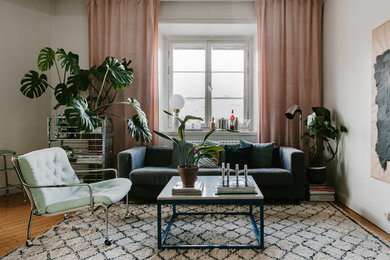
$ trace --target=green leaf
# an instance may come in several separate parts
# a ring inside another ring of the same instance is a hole
[[[324,121],[329,122],[331,121],[330,111],[324,107],[312,107],[313,112],[315,112],[317,117],[319,116],[323,116],[324,117]]]
[[[58,101],[60,105],[65,105],[69,103],[73,100],[74,97],[71,90],[68,88],[66,84],[60,83],[55,88],[54,92],[56,100]]]
[[[37,63],[39,70],[43,72],[48,70],[53,66],[55,59],[55,54],[54,50],[49,47],[47,47],[43,49],[39,52]]]
[[[78,91],[84,91],[88,90],[90,83],[89,77],[90,73],[89,70],[86,70],[80,69],[78,74],[69,77],[68,80],[71,79],[73,84]]]
[[[170,116],[174,117],[175,118],[181,123],[184,121],[179,117],[174,114],[171,113],[165,110],[162,111]]]
[[[179,147],[181,146],[181,142],[177,139],[173,137],[166,135],[156,130],[153,130],[154,133],[163,138],[167,140],[169,140],[174,143],[177,143],[175,144]]]
[[[58,59],[61,63],[60,62],[61,67],[70,72],[71,75],[77,75],[80,69],[78,62],[79,62],[79,57],[78,55],[71,52],[66,53],[64,49],[60,48],[62,49],[58,49],[56,53],[58,54]]]
[[[133,79],[133,76],[132,71],[128,71],[124,65],[117,59],[113,57],[107,57],[105,60],[106,66],[109,70],[112,77],[116,81],[110,80],[113,87],[117,90],[119,90],[128,86],[132,83]]]
[[[21,81],[21,86],[20,90],[24,96],[31,98],[36,98],[41,96],[46,90],[48,86],[47,80],[47,76],[44,74],[39,75],[39,73],[35,71],[31,70],[30,69],[29,73],[26,73]]]
[[[133,116],[132,121],[128,118],[128,130],[136,140],[137,142],[140,138],[142,143],[146,143],[151,141],[152,139],[152,135],[150,131],[148,126],[148,122],[145,114],[141,108],[139,103],[136,99],[132,98],[128,98],[129,101],[136,112],[136,115]]]
[[[97,127],[99,119],[98,115],[93,111],[88,108],[88,106],[87,101],[83,98],[78,98],[73,100],[73,101],[68,107],[65,111],[65,114],[67,121],[70,125],[77,126],[79,130],[87,132],[91,132],[92,131]]]
[[[186,123],[190,120],[196,120],[203,121],[203,119],[202,118],[189,115],[187,115],[180,123],[180,125],[178,129],[178,134],[181,140],[184,141],[184,135],[185,127]]]

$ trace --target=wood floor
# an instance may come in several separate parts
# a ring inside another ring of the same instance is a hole
[[[0,196],[0,257],[20,246],[25,243],[28,220],[30,209],[30,203],[24,200],[22,193],[20,193],[7,196]],[[62,220],[64,216],[60,215],[59,216],[47,217],[34,217],[31,236],[33,238],[39,235]],[[342,204],[337,204],[354,219],[390,243],[390,235],[363,218],[353,211]]]

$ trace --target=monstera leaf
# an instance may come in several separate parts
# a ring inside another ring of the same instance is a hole
[[[24,96],[31,98],[36,98],[41,96],[46,90],[48,86],[47,80],[47,76],[44,74],[39,75],[39,73],[35,71],[31,70],[30,69],[29,73],[26,73],[21,81],[21,86],[20,90]]]
[[[74,126],[78,126],[78,129],[82,131],[89,132],[93,131],[97,126],[98,124],[99,118],[96,113],[88,108],[88,104],[86,100],[83,98],[78,98],[73,100],[73,101],[65,111],[65,113],[66,119],[69,124]]]
[[[70,88],[68,88],[66,84],[61,83],[57,85],[54,91],[55,97],[59,104],[61,105],[65,105],[71,102],[74,98],[73,94]]]
[[[78,62],[79,62],[79,57],[78,55],[71,52],[66,53],[64,49],[60,48],[62,49],[58,49],[56,53],[58,54],[58,59],[61,63],[60,62],[62,69],[63,67],[66,71],[70,71],[71,76],[72,75],[77,75],[80,69]]]
[[[141,140],[142,143],[146,143],[151,141],[152,139],[152,135],[148,127],[148,122],[145,114],[140,107],[139,103],[136,99],[132,98],[127,99],[133,107],[137,114],[132,117],[132,120],[128,119],[127,121],[128,125],[128,130],[130,134],[131,132],[132,137],[137,141]]]
[[[133,75],[131,71],[127,70],[125,66],[117,59],[113,57],[108,57],[105,59],[106,67],[108,68],[113,79],[110,80],[113,87],[117,90],[119,90],[128,86],[132,83],[133,79]]]
[[[84,70],[80,69],[78,74],[77,74],[73,76],[69,76],[67,80],[67,84],[70,89],[71,89],[73,93],[77,93],[75,95],[76,97],[79,91],[87,91],[90,84],[89,77],[90,73],[89,70]]]
[[[46,47],[40,51],[37,62],[38,67],[42,72],[45,71],[49,70],[53,65],[55,60],[55,54],[54,50],[48,47]]]

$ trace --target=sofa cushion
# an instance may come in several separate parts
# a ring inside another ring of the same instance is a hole
[[[142,167],[144,168],[139,168],[132,171],[130,173],[129,177],[133,184],[142,185],[160,186],[164,186],[169,181],[172,176],[179,176],[179,174],[177,168],[159,167]]]
[[[273,142],[269,143],[252,143],[241,139],[240,142],[240,147],[245,147],[249,145],[252,145],[252,150],[250,162],[250,167],[253,168],[267,168],[272,167],[272,161],[274,144]]]
[[[250,160],[251,159],[252,147],[251,145],[247,145],[249,146],[237,147],[237,148],[229,146],[225,146],[225,154],[226,152],[225,159],[225,163],[229,163],[230,164],[230,168],[233,169],[237,163],[241,169],[242,168],[243,168],[245,164],[249,166]]]
[[[182,154],[178,146],[174,142],[173,147],[171,163],[170,167],[173,168],[175,168],[180,165],[184,163],[185,158],[183,158],[183,156],[187,156],[188,151],[195,145],[193,143],[185,142],[181,142],[181,146],[184,152],[184,154]],[[194,157],[192,156],[194,155],[190,156],[190,160]]]
[[[159,167],[163,166],[167,167],[170,166],[172,159],[172,147],[156,146],[147,146],[146,149],[145,161],[144,165],[147,166],[155,166]]]
[[[292,173],[285,169],[279,168],[256,168],[254,169],[248,169],[248,175],[251,175],[259,186],[288,186],[293,184],[293,177]],[[243,175],[243,171],[240,171],[240,174]]]

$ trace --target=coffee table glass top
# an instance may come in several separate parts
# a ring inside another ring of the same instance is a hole
[[[257,185],[252,176],[248,176],[248,181],[252,181],[254,183],[257,194],[230,194],[216,195],[216,186],[221,184],[221,176],[198,176],[197,181],[203,182],[204,186],[203,191],[201,196],[197,195],[172,195],[172,188],[177,182],[181,181],[180,176],[173,176],[170,180],[159,195],[157,200],[211,200],[227,200],[254,199],[258,199],[262,200],[264,197]],[[244,175],[239,177],[244,178]],[[226,176],[225,179],[226,182]]]

